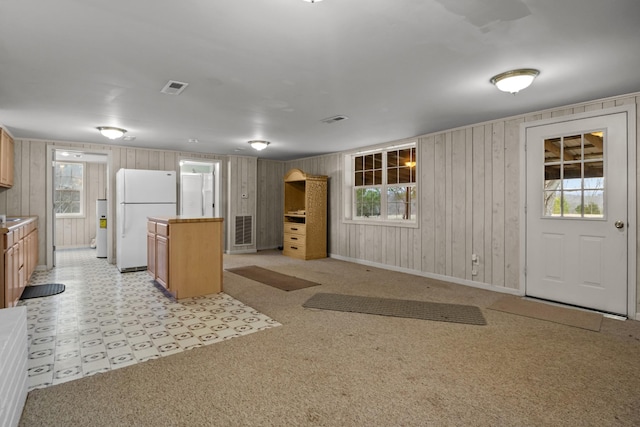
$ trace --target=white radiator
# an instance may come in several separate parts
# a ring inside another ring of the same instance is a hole
[[[12,427],[18,425],[27,396],[27,372],[28,348],[27,337],[26,306],[0,309],[0,426],[8,426]]]

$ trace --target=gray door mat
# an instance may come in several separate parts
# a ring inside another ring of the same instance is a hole
[[[302,307],[338,311],[370,314],[399,317],[479,325],[486,325],[486,321],[480,309],[474,306],[428,302],[422,301],[381,298],[326,293],[317,293],[304,303]]]

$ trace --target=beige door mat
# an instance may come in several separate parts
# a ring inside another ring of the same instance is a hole
[[[547,321],[598,332],[600,329],[603,315],[596,313],[572,308],[556,306],[551,304],[527,300],[519,297],[511,296],[505,296],[493,303],[488,309],[514,314]]]

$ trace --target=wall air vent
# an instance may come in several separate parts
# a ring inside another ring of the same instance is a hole
[[[163,88],[160,92],[171,95],[179,95],[188,85],[188,83],[181,82],[175,81],[170,80]]]
[[[252,245],[252,221],[252,216],[235,216],[235,245]]]
[[[321,120],[321,122],[328,124],[334,123],[346,120],[348,119],[348,117],[343,115],[339,115],[331,117]]]

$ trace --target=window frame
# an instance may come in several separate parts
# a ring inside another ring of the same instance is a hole
[[[418,228],[420,220],[420,196],[419,173],[420,162],[419,157],[419,146],[415,139],[397,142],[392,145],[385,145],[355,152],[349,152],[344,154],[344,184],[343,188],[344,200],[344,208],[343,223],[353,224],[379,225],[412,228]],[[415,178],[414,182],[404,184],[400,183],[388,183],[388,176],[387,153],[408,148],[415,148],[415,161],[414,170]],[[387,196],[389,188],[398,186],[415,188],[415,219],[388,219],[388,201]],[[355,159],[360,156],[382,152],[382,184],[377,184],[356,186],[355,179]],[[354,216],[357,210],[356,191],[365,188],[375,188],[380,189],[381,196],[380,203],[380,218],[361,218]]]
[[[56,161],[54,167],[61,164],[82,165],[82,186],[80,190],[80,198],[79,202],[80,212],[76,213],[55,213],[55,217],[57,219],[77,219],[86,218],[85,206],[86,204],[86,162],[62,161]],[[54,171],[53,191],[54,195],[53,200],[53,207],[55,212],[56,206],[56,199],[55,195],[58,190],[56,186],[56,181],[57,175]]]

